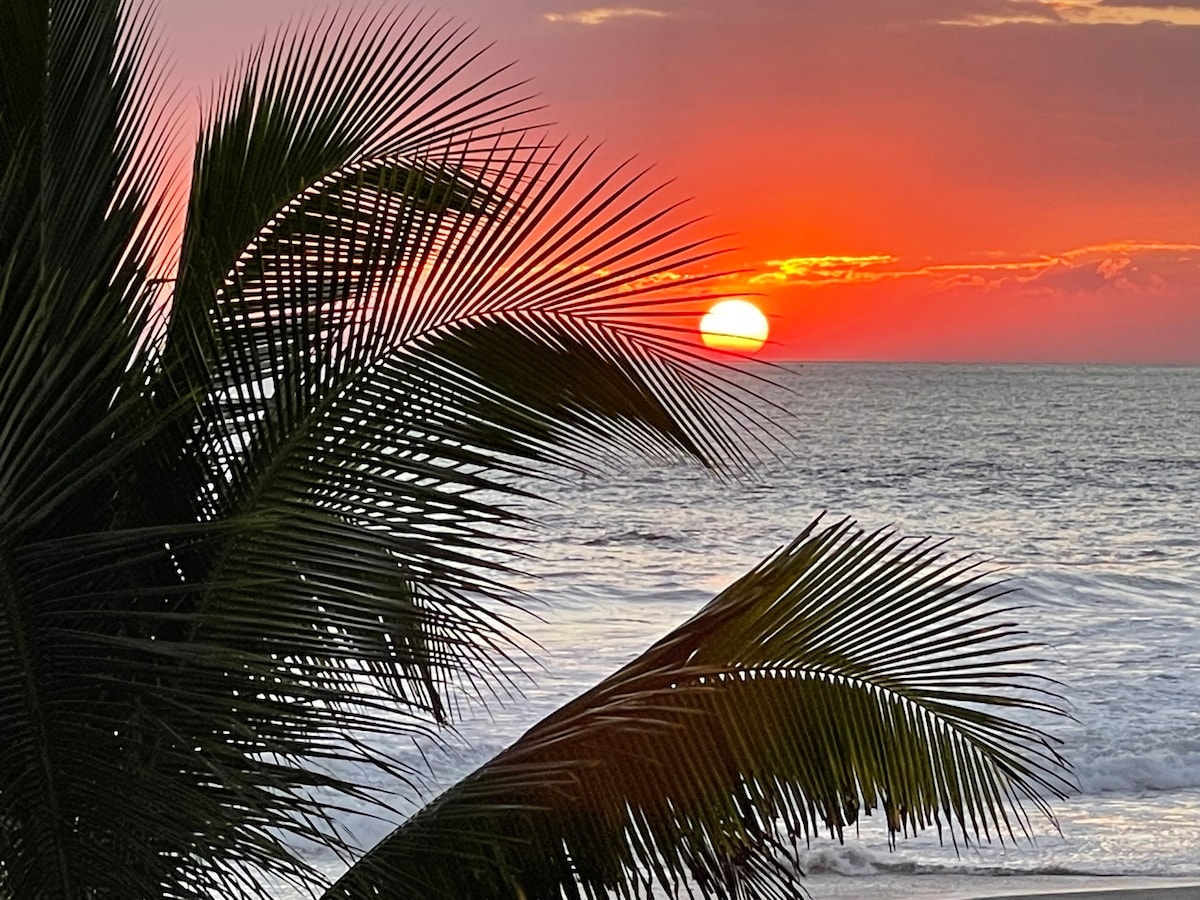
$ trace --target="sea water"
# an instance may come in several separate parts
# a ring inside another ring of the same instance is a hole
[[[784,366],[771,376],[784,388],[770,394],[791,411],[786,451],[733,483],[715,480],[694,466],[633,461],[612,475],[577,477],[542,487],[548,502],[531,508],[541,525],[523,586],[536,598],[538,617],[520,621],[537,648],[530,680],[517,679],[523,695],[466,707],[450,750],[431,754],[431,794],[495,754],[545,714],[586,689],[688,617],[728,583],[793,536],[818,514],[853,517],[868,529],[889,525],[905,535],[952,538],[951,547],[986,558],[1018,589],[1019,622],[1044,645],[1042,673],[1059,681],[1073,718],[1048,723],[1074,768],[1079,790],[1055,806],[1060,831],[1043,822],[1032,841],[965,849],[939,844],[935,832],[901,840],[892,851],[877,816],[843,845],[817,839],[803,861],[813,896],[899,896],[965,880],[985,893],[989,874],[1200,877],[1200,368],[813,364]],[[387,831],[389,825],[365,819],[352,823],[366,845]],[[416,751],[400,741],[393,749],[402,758]],[[942,896],[966,896],[976,891],[958,886]],[[334,875],[333,860],[316,861]]]

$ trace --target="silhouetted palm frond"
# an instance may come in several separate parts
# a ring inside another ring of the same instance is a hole
[[[814,525],[727,589],[697,615],[605,681],[540,722],[508,749],[453,787],[388,836],[324,895],[330,900],[385,896],[527,898],[648,896],[652,886],[673,897],[683,887],[703,897],[795,898],[800,891],[795,849],[821,832],[840,838],[865,813],[882,812],[881,826],[893,835],[935,827],[955,842],[1003,841],[1028,831],[1027,805],[1053,819],[1046,801],[1067,789],[1065,765],[1048,739],[1019,715],[1058,713],[1051,685],[1027,678],[1030,646],[994,601],[1000,591],[969,561],[945,557],[937,544],[903,540],[887,532],[864,534],[847,521],[824,529]]]
[[[380,729],[431,735],[447,716],[443,689],[452,678],[493,685],[516,648],[505,562],[519,518],[508,508],[548,466],[591,466],[619,447],[692,457],[715,467],[755,451],[738,427],[749,414],[694,356],[677,323],[708,289],[676,272],[714,253],[637,173],[595,176],[586,151],[549,144],[520,124],[530,106],[521,89],[480,66],[466,31],[424,14],[330,15],[258,49],[217,91],[198,141],[169,313],[156,330],[154,267],[168,223],[158,195],[165,132],[157,112],[148,26],[116,0],[12,1],[0,7],[0,493],[0,833],[3,891],[17,897],[254,895],[258,871],[308,878],[292,843],[297,836],[339,847],[328,791],[368,803],[364,789],[333,774],[338,763],[373,763],[410,782],[418,778],[362,740]]]

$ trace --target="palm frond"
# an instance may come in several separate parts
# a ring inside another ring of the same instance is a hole
[[[688,354],[688,344],[653,318],[695,303],[695,292],[667,296],[655,277],[713,254],[702,241],[681,241],[681,225],[631,178],[617,173],[582,191],[586,159],[507,130],[508,105],[489,112],[476,95],[490,79],[472,80],[429,111],[430,98],[464,68],[444,63],[462,42],[457,33],[423,19],[384,18],[361,31],[353,20],[330,20],[319,52],[289,38],[263,62],[257,55],[223,94],[198,152],[192,206],[157,394],[195,405],[158,451],[160,470],[141,479],[193,483],[139,517],[164,525],[198,520],[255,522],[262,539],[232,541],[217,555],[177,553],[187,579],[210,584],[201,601],[205,633],[246,649],[260,646],[263,630],[275,626],[280,658],[335,659],[348,672],[355,652],[399,675],[377,655],[388,646],[431,646],[378,623],[418,620],[394,612],[419,598],[426,620],[439,622],[438,644],[477,674],[478,648],[510,645],[511,633],[469,596],[501,598],[496,567],[473,565],[515,519],[503,508],[519,458],[583,464],[611,445],[661,446],[711,462],[746,454],[718,409],[730,399]],[[368,623],[331,636],[313,626],[336,607],[340,620]],[[432,670],[421,669],[422,705],[437,709]],[[249,163],[272,151],[286,155],[289,169]],[[515,352],[563,370],[512,367]],[[367,102],[360,73],[384,65]],[[424,123],[409,134],[396,127],[423,108]],[[402,52],[382,54],[398,32]],[[236,205],[246,224],[218,211]],[[192,252],[223,262],[213,270]]]
[[[357,737],[384,728],[426,734],[445,717],[445,682],[462,678],[486,695],[517,645],[504,584],[519,518],[507,510],[523,479],[554,463],[588,465],[613,444],[693,456],[711,464],[747,453],[717,407],[729,399],[678,332],[680,317],[706,297],[703,279],[675,273],[713,252],[643,181],[620,170],[592,183],[586,153],[547,145],[510,121],[526,104],[489,72],[474,77],[465,33],[422,16],[329,17],[312,43],[295,31],[250,58],[218,95],[198,148],[168,327],[148,340],[150,267],[163,228],[150,194],[161,137],[138,61],[152,45],[142,19],[122,20],[119,3],[5,4],[6,73],[0,124],[0,232],[3,236],[0,482],[7,504],[0,534],[0,680],[8,754],[0,779],[0,830],[5,888],[20,896],[193,896],[254,894],[261,870],[303,880],[310,874],[287,841],[295,836],[339,847],[329,793],[366,803],[366,791],[334,774],[341,763],[381,764],[403,782],[419,779]]]
[[[513,485],[513,472],[530,473],[522,458],[561,464],[594,459],[614,444],[684,453],[709,462],[745,453],[737,408],[688,353],[687,346],[652,319],[625,317],[629,305],[676,309],[692,297],[654,298],[657,284],[631,290],[620,285],[706,253],[692,244],[671,253],[676,230],[636,212],[644,202],[628,180],[559,211],[564,184],[584,172],[517,149],[503,151],[492,167],[464,182],[461,163],[422,169],[390,159],[339,173],[299,197],[265,227],[215,300],[210,327],[214,359],[222,361],[198,408],[205,431],[195,436],[199,513],[204,519],[259,522],[261,539],[232,541],[211,570],[197,557],[195,575],[212,585],[203,602],[204,630],[229,645],[260,646],[264,630],[274,627],[281,658],[326,658],[334,638],[313,626],[333,610],[369,624],[337,631],[338,657],[350,669],[351,647],[371,660],[383,645],[429,646],[427,640],[379,629],[378,621],[419,597],[427,611],[458,609],[463,629],[450,634],[453,615],[441,616],[438,640],[465,664],[479,659],[473,644],[503,645],[512,638],[468,596],[503,597],[496,573],[478,564],[518,522],[506,510],[507,499],[525,491]],[[564,267],[563,251],[589,260],[580,267]]]
[[[39,3],[16,0],[0,10],[0,66],[0,360],[0,477],[0,739],[6,750],[0,773],[0,844],[3,848],[3,889],[10,897],[74,896],[110,880],[101,875],[123,857],[85,825],[96,813],[84,797],[101,789],[102,758],[76,726],[104,716],[105,693],[80,687],[104,668],[90,669],[61,642],[63,606],[36,585],[43,573],[26,568],[27,547],[52,538],[68,540],[107,529],[121,500],[117,475],[155,428],[141,410],[139,346],[150,309],[147,276],[163,233],[155,225],[154,182],[160,173],[164,135],[153,115],[155,73],[144,57],[149,34],[143,16],[124,16],[119,2]],[[150,884],[144,870],[133,869],[116,880],[143,893]],[[74,612],[92,612],[95,606],[75,605]]]
[[[955,843],[1010,839],[1029,830],[1026,805],[1050,817],[1047,798],[1064,795],[1066,770],[1051,740],[1021,716],[1058,713],[1052,685],[1030,672],[1034,651],[994,601],[1000,591],[970,562],[946,557],[936,543],[905,541],[886,531],[864,534],[845,522],[822,529],[816,523],[713,600],[700,613],[614,675],[532,728],[519,741],[440,797],[381,842],[330,889],[325,898],[645,896],[653,883],[672,895],[684,885],[703,897],[795,897],[798,890],[792,848],[825,831],[840,839],[861,813],[881,812],[889,834],[943,828]]]
[[[173,356],[185,359],[196,352],[194,328],[204,341],[203,323],[213,300],[242,252],[257,238],[262,228],[303,192],[358,163],[395,155],[428,156],[462,144],[469,136],[505,134],[505,122],[528,107],[515,85],[493,85],[500,71],[471,74],[479,53],[464,50],[470,34],[433,16],[380,13],[373,16],[330,15],[309,27],[281,32],[272,47],[260,46],[216,95],[196,153],[189,207],[167,350],[169,369]]]
[[[437,621],[441,664],[456,658],[473,678],[484,657],[477,645],[511,646],[511,632],[470,597],[502,598],[500,561],[478,566],[507,527],[520,524],[505,508],[521,458],[562,463],[593,459],[612,444],[665,448],[710,462],[746,454],[736,407],[690,354],[689,344],[653,317],[695,303],[696,294],[653,278],[712,255],[702,241],[680,241],[680,227],[633,178],[616,173],[588,191],[571,191],[586,175],[586,158],[574,151],[561,159],[537,141],[491,139],[481,151],[477,142],[458,142],[418,161],[388,155],[347,163],[291,195],[243,249],[207,305],[202,329],[204,380],[195,386],[195,418],[177,439],[191,446],[192,517],[257,524],[259,539],[239,539],[215,556],[179,554],[188,580],[205,581],[203,633],[249,651],[273,627],[279,658],[335,660],[355,685],[362,672],[350,659],[369,659],[394,676],[421,670],[421,704],[436,711],[441,701],[430,691],[440,678],[422,662],[395,668],[379,651],[395,646],[430,647],[429,639],[380,627],[380,622],[417,622],[395,612],[418,601],[425,621]],[[330,633],[314,626],[335,609],[340,621],[364,623]],[[170,522],[171,509],[148,514]],[[400,678],[380,688],[397,691]]]

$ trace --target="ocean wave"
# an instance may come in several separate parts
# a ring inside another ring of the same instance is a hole
[[[1183,746],[1146,752],[1120,753],[1087,761],[1077,760],[1075,764],[1076,777],[1083,794],[1090,795],[1117,793],[1139,793],[1182,790],[1200,788],[1200,747],[1193,741]]]
[[[1089,865],[1081,861],[1074,864],[1037,857],[1002,862],[964,858],[943,862],[908,857],[875,850],[858,843],[849,842],[843,845],[821,842],[798,855],[799,870],[806,876],[837,875],[849,877],[892,876],[955,876],[990,877],[1017,876],[1069,876],[1092,877],[1132,876],[1143,877],[1200,877],[1200,863],[1183,872],[1178,866],[1158,866],[1151,860],[1146,860],[1147,865],[1119,870],[1101,864]]]
[[[959,859],[953,862],[941,863],[884,853],[858,843],[838,844],[821,842],[798,854],[799,869],[807,875],[833,874],[847,876],[906,875],[1003,875],[1026,874],[1059,875],[1098,875],[1103,873],[1060,864],[1048,864],[1031,860],[1029,866],[1009,865]]]
[[[853,843],[845,844],[819,844],[801,852],[798,859],[801,871],[808,875],[833,874],[848,876],[876,875],[888,871],[889,861],[865,846]]]

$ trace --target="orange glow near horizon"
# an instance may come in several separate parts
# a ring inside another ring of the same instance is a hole
[[[1200,104],[1200,83],[1177,77],[1194,63],[1200,15],[1177,5],[1000,1],[978,15],[916,0],[872,4],[869,16],[856,3],[737,5],[708,0],[673,5],[549,10],[532,0],[441,0],[445,15],[478,28],[482,40],[496,43],[487,65],[519,61],[513,79],[529,78],[551,112],[551,140],[603,134],[593,170],[600,178],[634,158],[646,161],[696,203],[688,209],[712,235],[730,235],[711,291],[728,296],[751,294],[770,324],[770,341],[761,345],[737,324],[714,326],[694,335],[714,352],[754,354],[777,360],[1030,361],[1200,365],[1200,169],[1195,164],[1200,118],[1183,114]],[[298,0],[172,2],[161,4],[159,19],[190,94],[206,97],[214,80],[259,38],[296,13]],[[680,326],[690,332],[698,324],[691,311]],[[713,341],[727,332],[734,337],[718,350]]]

